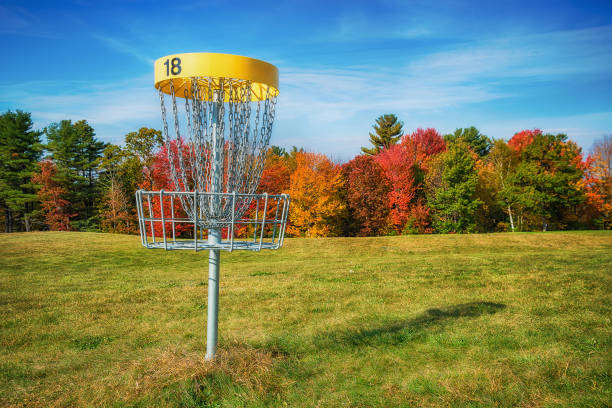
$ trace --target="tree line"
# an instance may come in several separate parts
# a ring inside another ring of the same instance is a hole
[[[612,229],[612,138],[606,136],[594,144],[591,154],[584,156],[579,146],[562,134],[548,134],[536,129],[519,131],[507,140],[492,140],[474,127],[459,129],[445,136],[431,128],[406,133],[396,115],[386,114],[377,119],[370,134],[370,146],[362,147],[362,154],[345,163],[336,163],[325,155],[294,147],[288,151],[275,145],[269,149],[258,192],[289,193],[292,200],[287,233],[292,236],[366,236],[429,233],[462,233],[564,229]],[[173,190],[168,170],[167,149],[160,131],[144,127],[126,135],[122,146],[99,141],[92,127],[84,120],[74,122],[66,120],[51,124],[42,130],[34,130],[30,113],[17,110],[0,114],[0,215],[6,232],[38,230],[68,230],[137,233],[138,227],[133,193],[140,188],[148,190]]]

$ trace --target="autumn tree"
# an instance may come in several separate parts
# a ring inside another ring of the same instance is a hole
[[[475,212],[482,203],[476,196],[476,192],[478,181],[478,175],[476,167],[476,162],[468,145],[462,141],[458,141],[449,146],[446,152],[440,155],[438,160],[433,162],[428,176],[428,202],[433,210],[433,223],[437,232],[448,233],[474,232],[476,227],[475,220]]]
[[[359,155],[342,166],[344,177],[346,181],[346,195],[349,220],[348,233],[364,236],[380,235],[385,233],[388,227],[388,217],[390,209],[388,202],[388,198],[391,188],[382,168],[373,156],[365,155]]]
[[[495,178],[496,185],[496,196],[498,204],[502,207],[507,215],[511,231],[515,232],[515,219],[517,210],[522,214],[522,208],[516,199],[517,197],[514,186],[510,180],[510,178],[514,173],[518,164],[519,156],[508,145],[504,140],[499,139],[494,141],[493,146],[487,157],[487,163],[490,167]]]
[[[103,194],[99,202],[101,221],[101,227],[103,231],[125,233],[136,232],[136,222],[134,209],[129,198],[127,198],[132,196],[133,191],[126,191],[126,183],[129,187],[129,183],[130,165],[129,167],[130,156],[129,152],[117,145],[110,144],[106,146],[99,164],[99,170],[102,172],[100,178],[103,190]]]
[[[330,236],[338,235],[341,231],[341,223],[346,207],[345,203],[341,200],[341,192],[344,182],[340,166],[335,164],[324,155],[299,151],[296,155],[296,170],[291,175],[289,192],[292,201],[289,219],[288,233],[295,235],[311,237]]]
[[[525,130],[515,133],[512,138],[508,142],[508,146],[512,149],[517,152],[521,152],[524,148],[533,142],[535,137],[542,134],[541,130],[536,128],[532,130]]]
[[[173,151],[171,155],[174,159],[176,168],[178,163],[179,150],[183,155],[183,161],[187,162],[189,153],[188,149],[183,147],[179,149],[177,145],[181,141],[174,141],[163,145],[155,155],[154,159],[150,165],[152,187],[148,178],[143,179],[139,187],[148,190],[153,190],[182,191],[184,186],[176,186],[172,180],[169,159],[169,150]],[[180,199],[173,200],[174,204],[172,207],[172,200],[165,199],[163,203],[164,214],[167,216],[174,212],[175,217],[186,217],[185,211],[183,210]],[[153,196],[150,209],[147,201],[143,205],[143,211],[148,215],[150,210],[152,215],[157,218],[161,218],[161,207],[159,198]],[[192,237],[193,231],[193,227],[185,223],[176,223],[174,227],[177,236],[187,236]],[[161,222],[154,222],[155,235],[158,237],[163,237],[163,227]],[[166,236],[172,236],[172,222],[165,222]]]
[[[278,194],[284,193],[288,191],[290,186],[290,178],[292,171],[290,161],[290,155],[283,149],[277,147],[277,146],[273,146],[267,151],[265,164],[257,191],[261,193]]]
[[[412,133],[405,135],[402,139],[401,144],[407,148],[412,156],[414,161],[425,171],[427,167],[427,161],[432,157],[446,150],[446,144],[443,138],[436,129],[432,128],[423,129],[419,128]]]
[[[385,177],[388,181],[390,188],[387,198],[387,204],[390,210],[389,215],[390,225],[396,232],[401,233],[409,219],[411,206],[417,197],[418,179],[420,176],[420,171],[413,157],[405,146],[401,145],[394,145],[375,156],[377,162],[383,170]]]
[[[39,164],[39,171],[32,176],[32,182],[38,189],[37,195],[40,201],[45,222],[50,230],[62,231],[66,231],[71,229],[70,219],[77,215],[70,212],[70,202],[66,199],[68,193],[59,180],[57,167],[53,161],[46,159]]]
[[[33,175],[38,169],[37,163],[42,154],[42,147],[40,138],[41,132],[32,130],[33,124],[30,113],[18,110],[14,112],[8,111],[0,116],[0,207],[4,210],[5,220],[5,232],[12,232],[15,228],[15,221],[21,218],[24,224],[25,230],[29,231],[31,227],[31,218],[37,196],[35,191],[30,181]]]
[[[390,190],[388,194],[389,218],[389,224],[397,233],[408,232],[417,232],[422,233],[431,231],[429,224],[429,210],[425,202],[425,195],[423,189],[424,178],[427,171],[429,159],[445,150],[445,144],[441,135],[434,128],[424,129],[419,128],[414,132],[403,137],[400,144],[394,145],[376,155],[376,159],[382,168],[390,186]]]
[[[488,158],[492,154],[493,148],[486,157],[482,158],[475,153],[470,146],[470,150],[474,156],[478,177],[478,181],[476,191],[476,197],[482,203],[477,209],[475,214],[476,232],[506,231],[512,228],[507,222],[508,216],[499,199],[500,181],[494,165]]]
[[[136,132],[131,132],[125,135],[125,143],[127,151],[133,155],[140,162],[141,176],[145,182],[142,186],[144,189],[151,190],[153,186],[153,179],[152,168],[153,164],[156,160],[156,156],[163,144],[163,137],[161,131],[150,128],[142,127]],[[142,184],[139,180],[138,184]]]
[[[564,215],[576,210],[577,206],[584,201],[584,194],[579,185],[584,173],[581,150],[575,143],[567,140],[567,136],[563,134],[558,135],[535,133],[527,144],[521,143],[520,161],[515,171],[508,180],[513,187],[510,198],[523,206],[530,217],[529,222],[532,226],[539,224],[543,230],[547,230],[551,223],[560,228],[565,227]]]
[[[461,140],[467,144],[470,148],[473,151],[481,157],[487,156],[492,146],[492,142],[490,138],[480,133],[480,131],[475,127],[473,126],[468,128],[459,128],[454,131],[454,133],[445,135],[444,138],[446,144],[451,144],[459,140]]]
[[[395,114],[385,114],[378,117],[375,124],[373,126],[375,133],[369,133],[370,141],[373,146],[372,148],[362,147],[361,149],[365,154],[372,155],[376,155],[382,150],[386,149],[395,144],[401,139],[403,123],[400,122]]]
[[[605,229],[612,229],[612,135],[607,135],[595,142],[587,166],[587,175],[588,179],[586,185],[588,199],[601,215],[601,226]]]

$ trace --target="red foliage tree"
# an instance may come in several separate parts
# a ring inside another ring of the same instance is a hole
[[[519,152],[523,150],[523,149],[534,141],[534,137],[539,134],[543,134],[541,130],[536,128],[532,130],[524,130],[517,133],[508,141],[508,146],[514,150],[514,151]]]
[[[382,168],[387,179],[389,180],[391,189],[388,194],[388,203],[390,210],[389,215],[391,224],[398,233],[402,231],[409,217],[411,204],[417,195],[417,185],[415,176],[416,164],[414,157],[402,144],[394,145],[383,151],[376,156],[376,160]]]
[[[281,155],[277,155],[269,148],[265,165],[258,188],[258,193],[281,194],[287,192],[290,186],[290,179],[292,171],[287,158]]]
[[[407,228],[413,231],[424,232],[430,232],[429,226],[429,212],[423,203],[422,196],[424,178],[430,158],[446,150],[444,139],[435,129],[429,128],[424,130],[420,128],[414,132],[403,137],[401,143],[379,153],[376,157],[390,183],[391,189],[388,195],[388,203],[390,210],[390,223],[397,232],[402,232]]]
[[[418,198],[415,203],[411,206],[407,222],[404,228],[404,232],[424,234],[430,234],[434,231],[431,226],[431,219],[430,208],[425,204],[424,199]]]
[[[39,163],[40,171],[32,176],[32,183],[41,186],[37,193],[41,204],[46,223],[50,230],[63,231],[67,231],[71,229],[70,220],[78,214],[71,214],[69,210],[70,202],[64,198],[67,193],[67,189],[63,188],[57,179],[57,167],[53,161],[47,159]]]
[[[155,156],[150,169],[150,177],[145,179],[139,187],[144,189],[148,189],[152,186],[152,190],[181,191],[183,186],[175,186],[172,180],[168,156],[168,149],[172,149],[172,155],[176,162],[176,168],[178,168],[178,159],[179,149],[174,141],[170,145],[164,144],[160,150]],[[174,217],[187,217],[182,207],[180,199],[176,198],[172,200],[166,195],[163,200],[163,209],[164,217],[169,218],[174,210]],[[193,226],[185,223],[175,223],[174,230],[176,236],[193,234]],[[151,213],[156,218],[161,217],[160,197],[154,197],[151,201]],[[163,237],[164,225],[160,222],[154,222],[153,225],[156,237]],[[172,237],[172,223],[165,221],[165,227],[166,237]],[[189,151],[183,144],[181,150],[185,164],[187,163]],[[143,209],[145,216],[149,216],[149,206],[148,201],[143,203]],[[147,225],[148,234],[151,235],[150,225]]]
[[[422,169],[426,170],[426,163],[430,157],[431,157],[446,150],[446,146],[443,137],[433,128],[424,129],[419,128],[411,134],[406,134],[403,138],[401,143],[412,155],[415,161]]]
[[[365,236],[378,235],[384,233],[388,225],[389,207],[387,202],[391,187],[383,169],[372,155],[360,155],[343,165],[343,172],[346,180],[347,204],[350,216],[356,223],[355,227],[358,235]]]

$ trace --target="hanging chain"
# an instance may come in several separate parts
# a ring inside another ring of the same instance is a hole
[[[185,82],[183,91],[184,99],[185,117],[181,118],[179,114],[176,90],[172,80],[170,86],[174,132],[170,134],[167,119],[167,112],[163,93],[160,89],[160,101],[163,125],[163,133],[167,148],[171,179],[176,191],[189,191],[210,192],[212,187],[213,169],[213,157],[219,157],[222,181],[221,192],[253,194],[257,189],[264,166],[275,114],[276,98],[268,89],[263,99],[254,101],[251,81],[225,78],[196,77]],[[203,194],[196,206],[202,212],[199,216],[206,219],[214,218],[221,222],[231,219],[232,203],[227,201],[212,205],[211,197]],[[252,201],[247,196],[236,199],[234,218],[241,217]],[[194,201],[181,196],[181,203],[187,215],[193,219]],[[184,139],[181,132],[181,123],[184,131]]]

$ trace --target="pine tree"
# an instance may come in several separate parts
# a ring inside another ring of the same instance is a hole
[[[14,221],[22,217],[26,231],[30,230],[31,226],[30,218],[37,198],[34,187],[31,183],[31,178],[37,169],[37,163],[42,154],[42,147],[40,138],[41,132],[32,130],[33,124],[30,113],[18,110],[14,112],[8,111],[0,116],[0,205],[5,215],[5,232],[12,232],[15,228]]]
[[[492,142],[490,138],[485,135],[481,134],[479,130],[473,126],[468,128],[457,128],[454,133],[445,135],[444,139],[447,144],[450,144],[462,139],[471,149],[473,151],[481,157],[487,156],[492,147]]]
[[[106,144],[96,139],[94,129],[84,120],[73,123],[69,120],[64,120],[59,123],[54,123],[45,129],[48,141],[47,148],[58,168],[58,178],[61,182],[63,187],[70,193],[68,200],[72,206],[72,211],[78,214],[75,224],[78,229],[92,229],[97,227],[97,212],[94,207],[100,195],[98,184],[98,163]]]
[[[395,144],[399,141],[402,135],[402,131],[403,123],[399,121],[395,114],[385,114],[380,116],[376,120],[376,124],[373,126],[375,133],[369,133],[370,141],[374,147],[370,148],[364,147],[360,149],[366,154],[371,155],[375,155]]]

